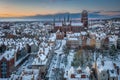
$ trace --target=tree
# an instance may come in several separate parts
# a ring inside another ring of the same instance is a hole
[[[69,50],[65,44],[62,48],[63,51],[66,56],[68,56],[69,52]]]
[[[72,61],[72,66],[78,67],[79,66],[83,67],[85,62],[84,56],[85,57],[82,50],[79,50],[74,56],[73,63]]]
[[[113,58],[115,58],[117,53],[117,48],[116,50],[115,45],[112,45],[110,50],[109,55]]]
[[[67,57],[69,53],[69,50],[65,44],[62,48],[63,51],[65,55],[64,60],[65,65],[66,67],[68,60],[67,62]]]

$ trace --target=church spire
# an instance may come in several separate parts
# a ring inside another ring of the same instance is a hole
[[[70,20],[70,18],[68,17],[70,17],[68,13],[67,22],[71,21]]]
[[[53,25],[55,25],[55,15],[53,18]]]

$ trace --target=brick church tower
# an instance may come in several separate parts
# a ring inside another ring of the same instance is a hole
[[[81,14],[81,22],[83,23],[84,27],[88,27],[88,12],[85,10],[83,10]]]

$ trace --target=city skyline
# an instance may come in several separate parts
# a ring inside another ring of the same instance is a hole
[[[88,0],[84,0],[86,1],[80,0],[75,0],[77,1],[73,0],[35,0],[37,1],[29,0],[1,0],[0,3],[0,17],[17,17],[30,16],[39,15],[37,14],[44,15],[52,14],[63,13],[67,13],[65,12],[74,13],[81,13],[82,10],[88,10],[90,12],[98,12],[98,14],[113,16],[114,15],[120,15],[120,8],[119,10],[120,4],[119,6],[120,1],[118,0],[109,0],[109,2],[104,0],[90,0],[92,1]]]

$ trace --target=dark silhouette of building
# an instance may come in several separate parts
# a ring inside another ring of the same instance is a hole
[[[85,10],[83,10],[81,16],[81,22],[82,22],[84,27],[88,27],[88,12]]]

